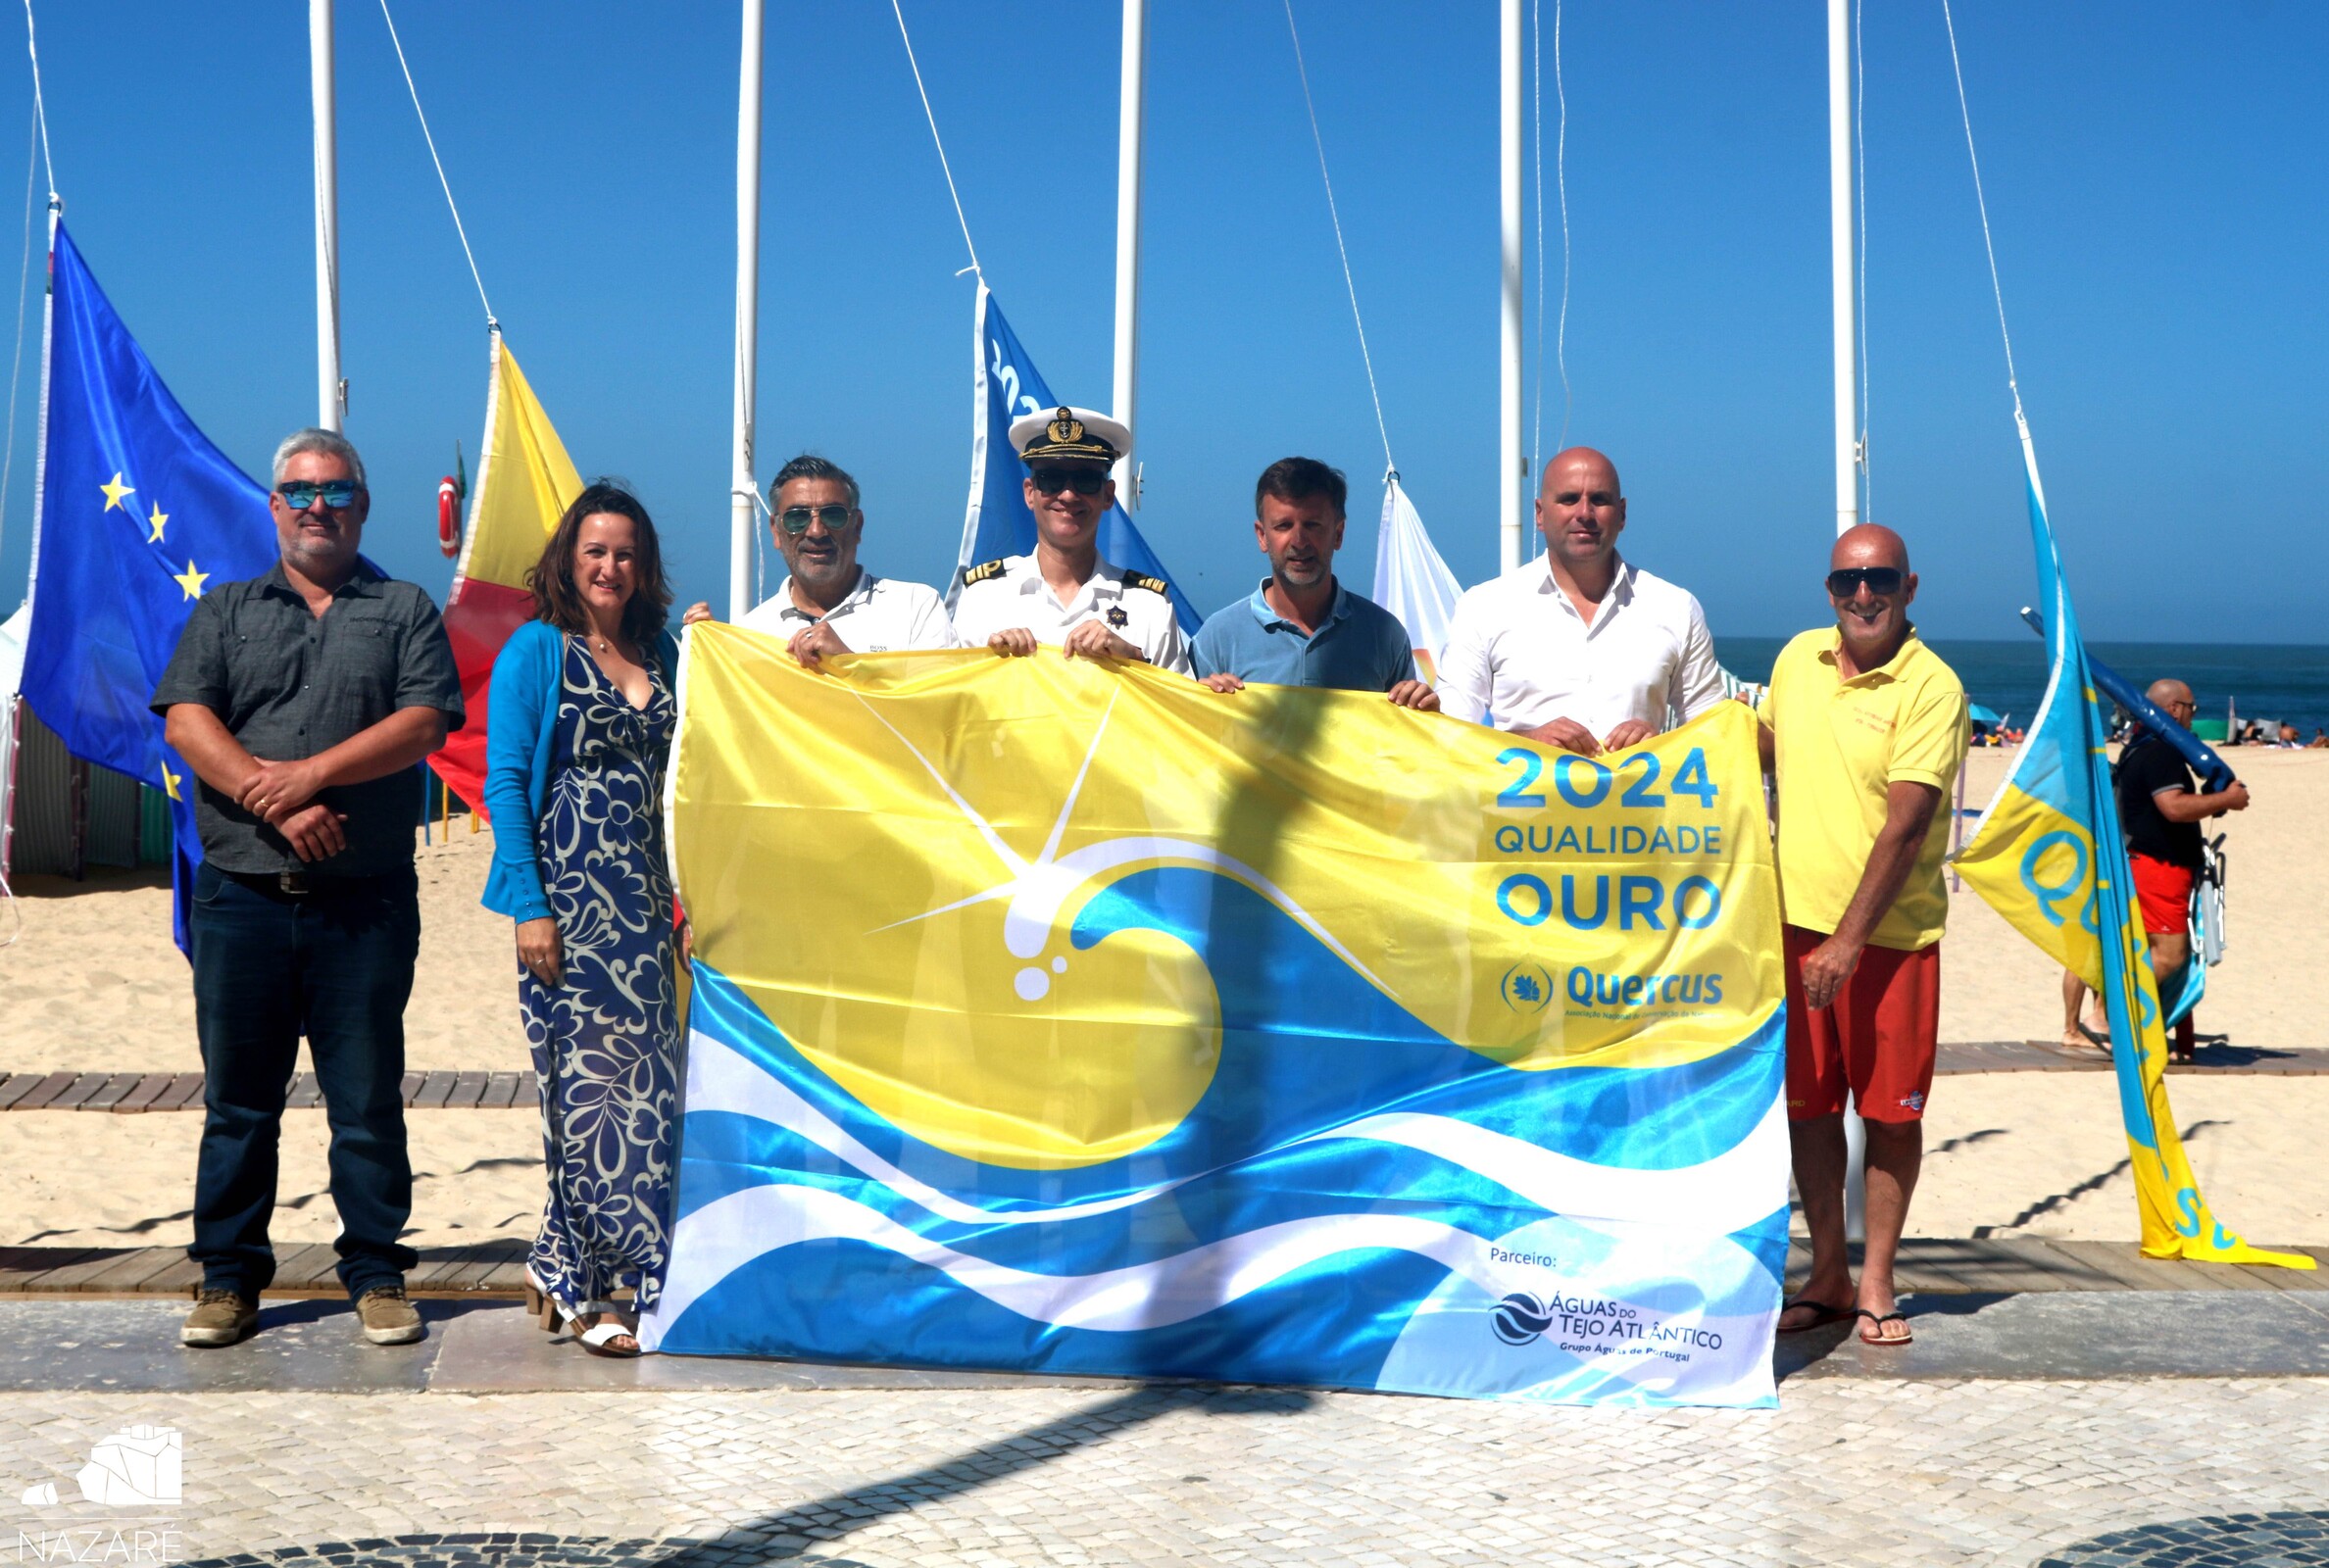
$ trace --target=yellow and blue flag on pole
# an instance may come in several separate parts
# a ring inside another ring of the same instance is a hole
[[[103,293],[61,222],[52,243],[44,402],[45,446],[38,489],[30,594],[31,615],[21,687],[24,700],[74,755],[166,792],[173,821],[176,941],[186,947],[185,901],[201,852],[193,818],[194,784],[189,768],[163,743],[163,722],[147,706],[195,602],[211,584],[262,575],[279,553],[264,490],[208,441],[173,397]]]
[[[1965,882],[2039,948],[2084,980],[2106,1003],[2113,1048],[2113,1063],[2141,1216],[2142,1250],[2149,1256],[2313,1268],[2310,1256],[2257,1250],[2224,1227],[2208,1209],[2181,1147],[2164,1083],[2165,1034],[2146,937],[2140,920],[2106,751],[2107,731],[2049,519],[2030,431],[2017,410],[2050,669],[2048,684],[2019,755],[1955,865]]]
[[[1788,1243],[1779,914],[1751,712],[1735,703],[1619,757],[1586,760],[1360,694],[1254,686],[1228,699],[1145,666],[970,652],[847,656],[806,671],[776,639],[708,623],[689,629],[669,795],[671,852],[696,943],[672,1261],[642,1338],[666,1351],[1291,1383],[1523,1399],[1752,1405],[1772,1403],[1771,1344]]]

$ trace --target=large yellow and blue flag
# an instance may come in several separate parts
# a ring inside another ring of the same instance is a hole
[[[2107,732],[2049,518],[2030,434],[2025,420],[2020,424],[2030,520],[2050,664],[2048,684],[2019,755],[1955,864],[1965,883],[2052,957],[2079,975],[2106,1003],[2113,1048],[2113,1063],[2141,1217],[2142,1250],[2151,1256],[2313,1268],[2310,1256],[2256,1250],[2219,1223],[2203,1198],[2182,1149],[2164,1084],[2165,1039],[2156,987],[2133,888],[2106,749]]]
[[[1788,1226],[1778,906],[1750,711],[1735,704],[1620,757],[1586,760],[1359,694],[1255,686],[1228,698],[1146,667],[968,652],[850,656],[805,671],[776,639],[709,624],[689,630],[669,799],[671,849],[696,946],[672,1262],[643,1337],[663,1350],[1293,1383],[1531,1399],[1767,1404]]]
[[[61,222],[52,241],[44,406],[45,443],[34,534],[30,619],[21,688],[25,701],[74,756],[124,773],[167,794],[174,833],[175,939],[186,947],[185,902],[201,853],[193,817],[194,783],[187,765],[163,744],[163,722],[146,706],[196,601],[211,584],[262,575],[278,557],[266,492],[210,443],[177,403],[105,297]]]

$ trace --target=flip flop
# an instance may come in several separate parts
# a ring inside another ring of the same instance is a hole
[[[1812,1309],[1815,1315],[1809,1321],[1790,1327],[1783,1326],[1776,1329],[1779,1334],[1790,1334],[1807,1332],[1838,1322],[1851,1320],[1858,1314],[1855,1308],[1841,1307],[1803,1297],[1799,1297],[1782,1303],[1781,1316],[1791,1309],[1801,1307]]]
[[[1861,1344],[1885,1348],[1899,1348],[1913,1344],[1913,1333],[1897,1338],[1876,1337],[1871,1339],[1864,1330],[1858,1335]],[[1900,1321],[1906,1329],[1907,1319],[1904,1313],[1896,1311],[1880,1315],[1864,1309],[1858,1309],[1851,1315],[1869,1320],[1880,1332],[1884,1324]]]
[[[2076,1025],[2077,1030],[2092,1045],[2106,1054],[2110,1052],[2110,1041],[2107,1033],[2098,1032],[2089,1026],[2081,1019]]]

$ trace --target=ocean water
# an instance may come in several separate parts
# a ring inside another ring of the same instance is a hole
[[[2128,643],[2096,642],[2089,652],[2140,689],[2164,676],[2180,679],[2192,686],[2201,719],[2223,719],[2231,703],[2242,717],[2291,722],[2307,741],[2317,727],[2329,727],[2329,646],[2295,645]],[[2017,641],[1936,640],[1931,646],[1959,675],[1972,701],[1996,710],[2017,728],[2033,717],[2044,689],[2046,674],[2044,643],[2033,635]],[[1716,651],[1726,666],[1742,680],[1765,681],[1785,638],[1720,637]]]

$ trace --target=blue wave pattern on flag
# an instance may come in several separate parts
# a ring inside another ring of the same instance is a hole
[[[21,688],[25,701],[74,756],[124,773],[168,794],[173,830],[174,931],[180,949],[186,946],[185,906],[200,849],[191,808],[195,784],[188,766],[163,744],[163,722],[146,706],[197,598],[212,585],[263,574],[278,556],[265,491],[220,452],[184,413],[124,324],[60,223],[52,245],[45,450],[31,594],[32,613]]]
[[[958,565],[948,596],[950,605],[966,569],[987,561],[1033,552],[1037,542],[1036,526],[1021,486],[1026,472],[1010,442],[1008,429],[1015,418],[1060,406],[984,284],[979,284],[976,308],[972,481]],[[1099,523],[1098,545],[1101,556],[1115,566],[1164,579],[1182,629],[1193,635],[1203,619],[1119,504],[1112,505]]]
[[[1221,1058],[1203,1100],[1168,1135],[1135,1154],[1070,1170],[1028,1170],[979,1163],[909,1137],[834,1084],[719,973],[698,961],[673,1272],[648,1337],[660,1348],[1318,1383],[1358,1388],[1628,1403],[1770,1402],[1768,1362],[1726,1363],[1721,1345],[1766,1345],[1786,1249],[1782,1112],[1783,1022],[1776,1009],[1736,1048],[1673,1067],[1515,1073],[1446,1040],[1389,1001],[1306,929],[1238,882],[1183,866],[1129,876],[1091,901],[1075,920],[1078,950],[1132,928],[1168,932],[1203,953],[1221,999]]]

